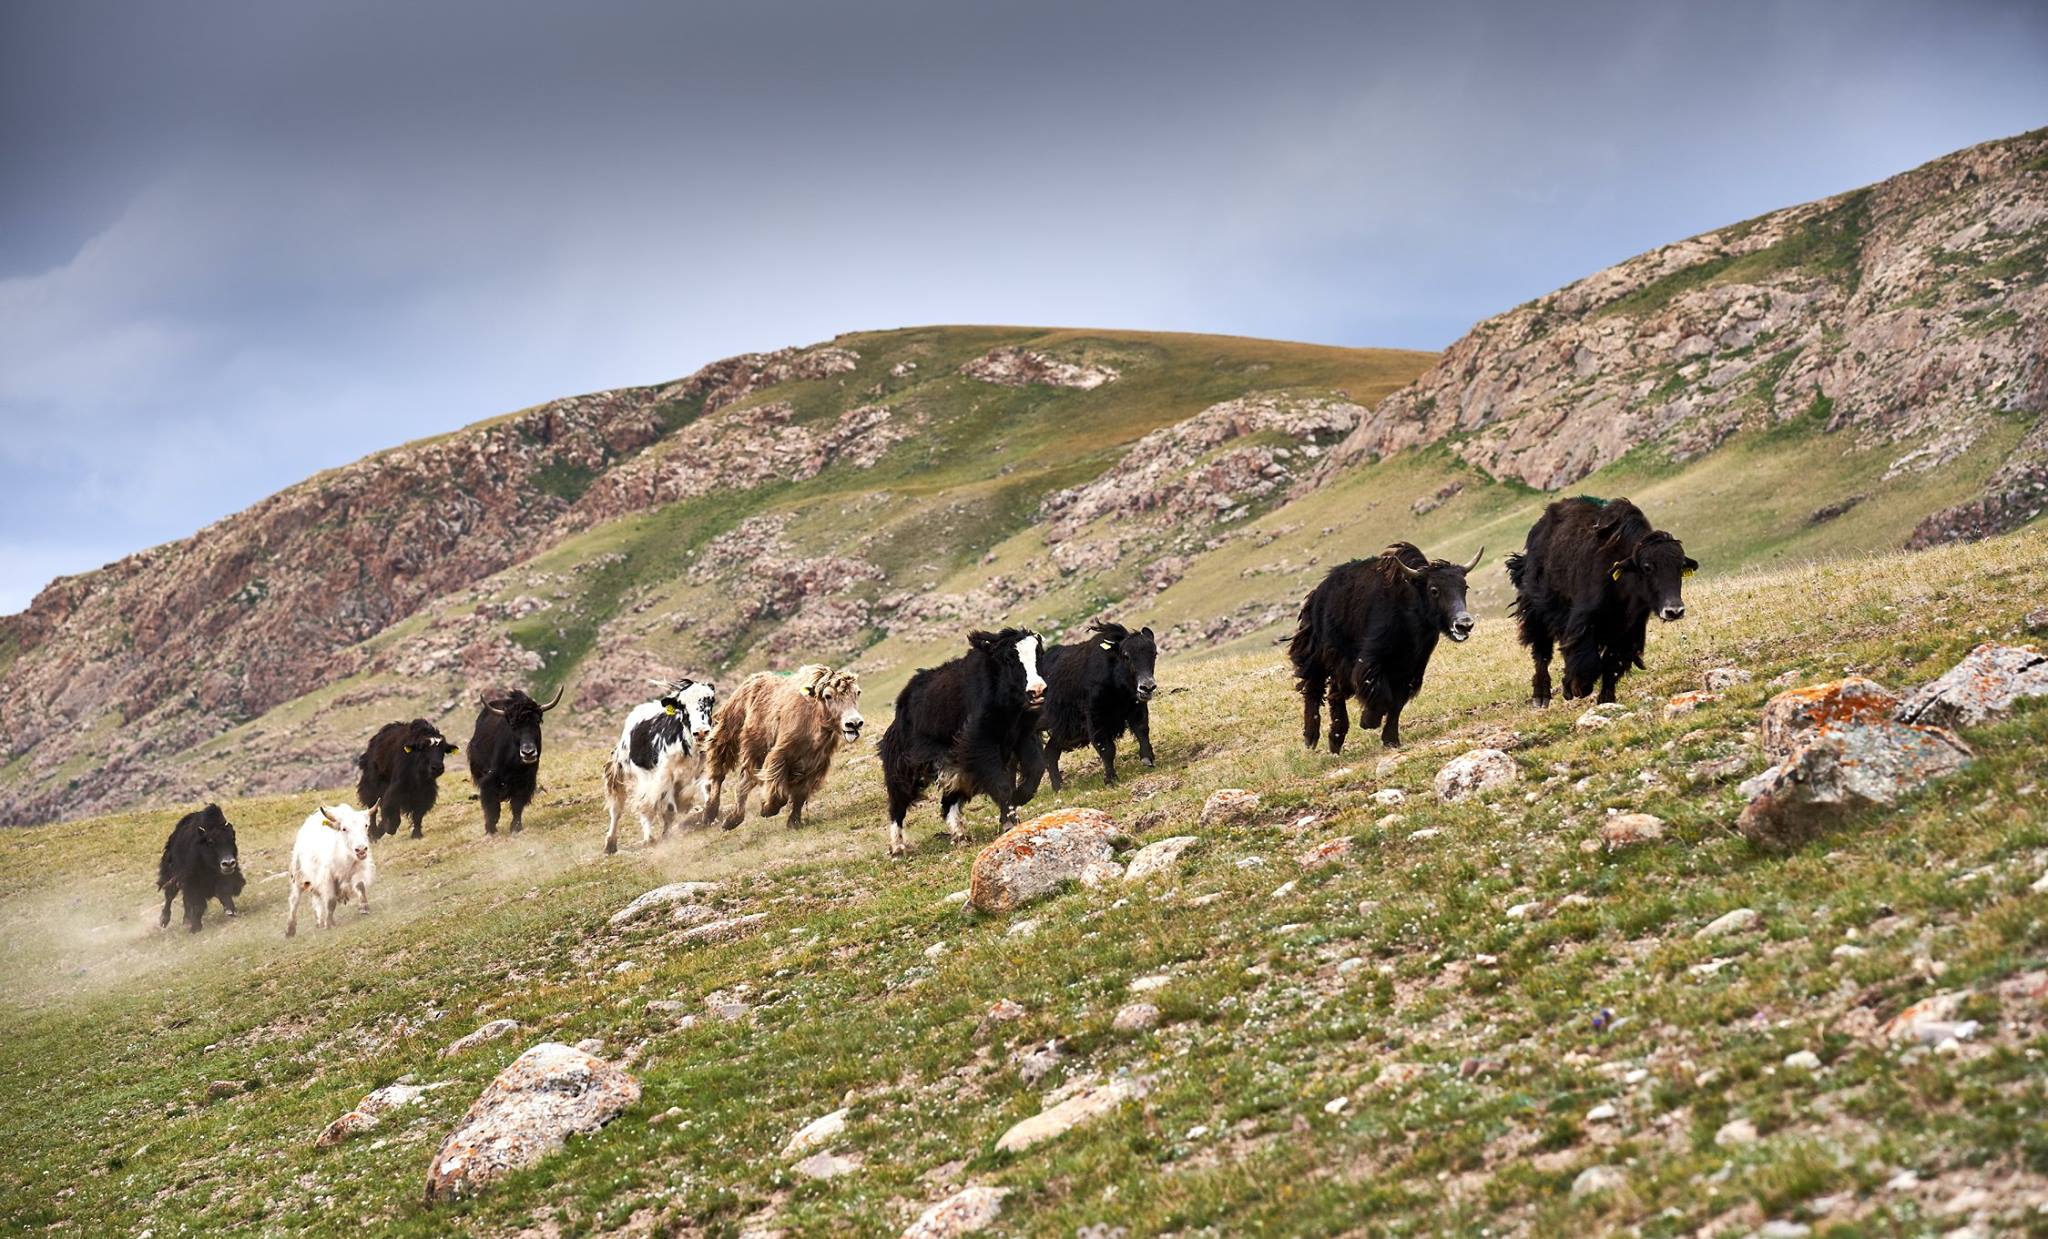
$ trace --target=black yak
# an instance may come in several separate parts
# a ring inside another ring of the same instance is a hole
[[[208,899],[218,898],[229,918],[237,914],[233,898],[243,890],[246,882],[240,868],[235,832],[217,804],[211,804],[178,820],[167,840],[160,860],[157,884],[164,897],[159,927],[169,926],[172,899],[182,894],[184,919],[191,932],[198,933]]]
[[[1102,762],[1105,786],[1116,784],[1115,744],[1127,730],[1136,737],[1139,758],[1149,767],[1156,762],[1149,735],[1149,702],[1156,691],[1156,641],[1149,626],[1133,632],[1121,624],[1101,621],[1090,626],[1089,635],[1079,642],[1048,647],[1045,658],[1046,699],[1040,718],[1047,772],[1054,792],[1064,784],[1058,758],[1064,751],[1092,746]]]
[[[469,769],[483,809],[485,833],[495,835],[502,802],[510,801],[512,833],[521,831],[523,811],[535,793],[542,743],[542,716],[560,702],[562,692],[559,688],[553,699],[543,706],[519,690],[485,701],[477,717],[470,744]]]
[[[1524,552],[1508,556],[1507,570],[1517,594],[1514,604],[1522,643],[1530,648],[1533,660],[1532,695],[1535,704],[1547,707],[1553,694],[1549,668],[1555,646],[1564,656],[1564,696],[1569,699],[1586,696],[1598,688],[1598,703],[1614,702],[1617,683],[1630,666],[1642,667],[1647,620],[1652,613],[1666,623],[1685,616],[1681,582],[1699,567],[1674,536],[1654,528],[1639,508],[1627,499],[1604,500],[1583,496],[1552,502],[1529,532]]]
[[[978,793],[995,800],[1003,826],[1014,824],[1016,805],[1030,801],[1044,772],[1037,717],[1047,687],[1038,670],[1043,641],[1030,630],[1007,628],[995,633],[980,631],[969,634],[969,652],[936,668],[920,669],[898,694],[894,718],[878,742],[889,805],[891,855],[905,853],[904,819],[910,805],[937,779],[943,779],[941,809],[950,836],[957,841],[967,837],[961,820],[964,803]]]
[[[1372,559],[1351,561],[1333,568],[1304,601],[1288,651],[1304,706],[1303,737],[1308,748],[1315,749],[1319,738],[1321,706],[1327,695],[1330,718],[1329,749],[1340,753],[1350,726],[1345,701],[1358,696],[1363,726],[1382,726],[1382,743],[1389,748],[1400,745],[1399,717],[1406,704],[1420,691],[1427,666],[1441,635],[1463,643],[1476,625],[1466,605],[1467,577],[1483,556],[1483,548],[1464,565],[1429,559],[1411,543],[1394,543]]]
[[[437,779],[444,773],[446,756],[460,750],[423,717],[409,722],[390,722],[378,730],[356,762],[361,771],[357,786],[358,802],[371,811],[370,836],[397,835],[402,815],[411,818],[413,839],[422,837],[422,819],[435,805],[438,793]]]

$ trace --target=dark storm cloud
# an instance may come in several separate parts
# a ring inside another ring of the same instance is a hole
[[[972,4],[106,4],[65,1],[0,7],[0,611],[20,607],[44,580],[190,530],[326,465],[552,396],[673,376],[723,354],[914,322],[1017,322],[1217,331],[1341,343],[1441,347],[1478,319],[1627,255],[1699,230],[1883,177],[1948,150],[2048,121],[2048,21],[2039,5],[1442,5]]]

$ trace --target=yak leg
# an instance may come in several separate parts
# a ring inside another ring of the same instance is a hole
[[[1392,748],[1398,747],[1402,744],[1399,727],[1400,717],[1406,701],[1396,703],[1385,712],[1384,723],[1381,734],[1383,747]]]
[[[1156,763],[1155,753],[1152,748],[1149,727],[1149,705],[1140,702],[1135,708],[1129,720],[1129,726],[1137,742],[1139,759],[1148,767],[1153,767]]]
[[[1317,747],[1321,733],[1321,714],[1327,681],[1324,677],[1303,677],[1299,686],[1303,701],[1303,738],[1306,747],[1312,751]]]
[[[516,797],[511,801],[511,810],[510,833],[520,833],[523,828],[523,812],[528,803],[530,798]]]
[[[709,826],[717,819],[721,805],[724,781],[722,777],[713,778],[708,772],[700,785],[700,798],[702,802],[702,825]]]
[[[359,902],[359,914],[367,916],[371,911],[367,895],[367,882],[360,876],[355,881],[354,888],[356,897]]]
[[[757,787],[757,773],[751,766],[742,766],[738,773],[739,782],[733,807],[721,824],[724,829],[729,830],[736,828],[741,824],[745,816],[749,800]]]
[[[1103,766],[1105,786],[1114,786],[1117,782],[1115,767],[1115,742],[1113,738],[1096,737],[1093,742],[1093,746]]]
[[[300,901],[304,890],[304,884],[294,876],[292,880],[288,902],[288,915],[285,936],[289,938],[295,936]]]
[[[903,768],[895,761],[886,761],[884,770],[885,786],[888,801],[889,835],[889,853],[892,857],[906,854],[908,849],[904,828],[906,814],[918,791],[918,781],[915,775]]]
[[[159,922],[160,928],[167,928],[170,922],[170,914],[171,906],[178,893],[178,885],[175,881],[164,885],[164,901]]]
[[[481,804],[484,821],[484,827],[486,835],[495,835],[500,814],[500,801],[494,797],[482,797]]]
[[[1596,705],[1616,702],[1616,690],[1622,671],[1610,663],[1602,669],[1599,692],[1596,701]]]
[[[410,838],[419,839],[423,837],[422,830],[423,812],[415,811],[410,814],[412,824]],[[394,825],[391,833],[396,834],[397,827],[394,819]]]
[[[1056,794],[1062,790],[1064,780],[1059,765],[1059,757],[1064,750],[1060,747],[1060,743],[1056,738],[1049,741],[1044,748],[1046,771],[1052,791]]]
[[[1603,660],[1598,649],[1582,644],[1564,648],[1564,696],[1568,699],[1576,699],[1593,693],[1603,668]]]
[[[618,823],[622,806],[620,802],[621,798],[607,788],[607,800],[608,826],[605,844],[605,854],[615,854],[617,850]]]
[[[1329,751],[1333,754],[1340,753],[1350,727],[1350,721],[1346,705],[1349,695],[1340,682],[1333,681],[1330,685],[1328,696],[1328,707],[1330,716]]]
[[[1552,699],[1553,689],[1550,667],[1554,654],[1553,640],[1545,630],[1540,635],[1532,634],[1528,637],[1534,670],[1531,681],[1532,703],[1539,707],[1548,707]]]
[[[201,928],[206,900],[187,889],[181,892],[182,898],[183,917],[190,932],[198,933]]]
[[[806,802],[805,798],[792,795],[788,801],[790,813],[787,823],[788,828],[794,830],[802,827],[802,814]]]
[[[1012,800],[1013,811],[1011,817],[1015,820],[1014,807],[1027,803],[1034,798],[1041,782],[1047,773],[1042,745],[1036,729],[1028,731],[1020,743],[1016,758],[1015,785]]]
[[[223,907],[225,916],[231,918],[238,917],[238,911],[235,907],[232,895],[222,892],[217,896]]]

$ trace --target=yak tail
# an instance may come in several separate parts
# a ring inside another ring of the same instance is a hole
[[[1512,585],[1518,590],[1522,587],[1522,579],[1525,563],[1525,556],[1523,552],[1515,552],[1508,555],[1505,560],[1506,570]]]
[[[1298,617],[1296,630],[1288,641],[1289,656],[1299,678],[1303,668],[1312,662],[1314,646],[1312,628],[1309,616],[1309,603],[1305,600]]]
[[[166,843],[159,864],[159,875],[157,881],[157,889],[162,890],[173,880],[172,867],[172,856],[176,835],[175,829],[172,836]]]

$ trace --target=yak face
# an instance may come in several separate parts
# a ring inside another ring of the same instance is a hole
[[[532,765],[539,763],[542,749],[541,730],[543,715],[558,704],[563,690],[558,689],[553,699],[544,705],[536,702],[521,691],[485,703],[485,709],[504,718],[505,743],[516,755],[519,764]]]
[[[1632,555],[1610,566],[1610,577],[1626,593],[1641,601],[1663,622],[1674,622],[1686,615],[1681,582],[1699,568],[1697,562],[1685,555],[1681,541],[1662,531],[1654,531],[1642,540]]]
[[[671,683],[658,700],[665,715],[677,717],[690,738],[691,750],[701,749],[708,738],[717,704],[716,686],[709,682],[696,682],[686,677]]]
[[[1146,627],[1134,632],[1128,632],[1119,626],[1097,624],[1095,628],[1097,644],[1106,651],[1114,662],[1129,670],[1139,703],[1149,702],[1157,691],[1156,672],[1157,645],[1152,629]]]
[[[856,705],[861,691],[857,676],[852,672],[841,670],[823,675],[811,686],[804,689],[805,693],[814,696],[824,707],[838,715],[841,739],[848,742],[856,741],[865,722]]]
[[[1042,639],[1034,632],[1023,629],[1006,628],[997,633],[973,632],[969,638],[971,646],[987,654],[997,682],[1015,688],[1019,680],[1028,709],[1039,709],[1043,704],[1047,685],[1039,671],[1039,660],[1043,650]]]
[[[322,824],[342,835],[345,845],[357,860],[368,858],[370,851],[370,813],[347,806],[320,806],[318,816]]]
[[[218,806],[209,804],[201,816],[196,833],[198,858],[202,869],[215,871],[224,876],[239,872],[239,860],[234,828],[225,818]]]
[[[402,752],[431,779],[438,779],[445,771],[445,760],[447,756],[459,751],[459,747],[451,743],[431,724],[422,719],[415,719]]]
[[[1467,563],[1461,565],[1442,560],[1427,560],[1420,566],[1408,561],[1424,557],[1411,544],[1397,543],[1382,551],[1381,556],[1412,585],[1426,605],[1438,631],[1458,644],[1468,640],[1477,624],[1467,605],[1467,577],[1484,556],[1483,546]]]

